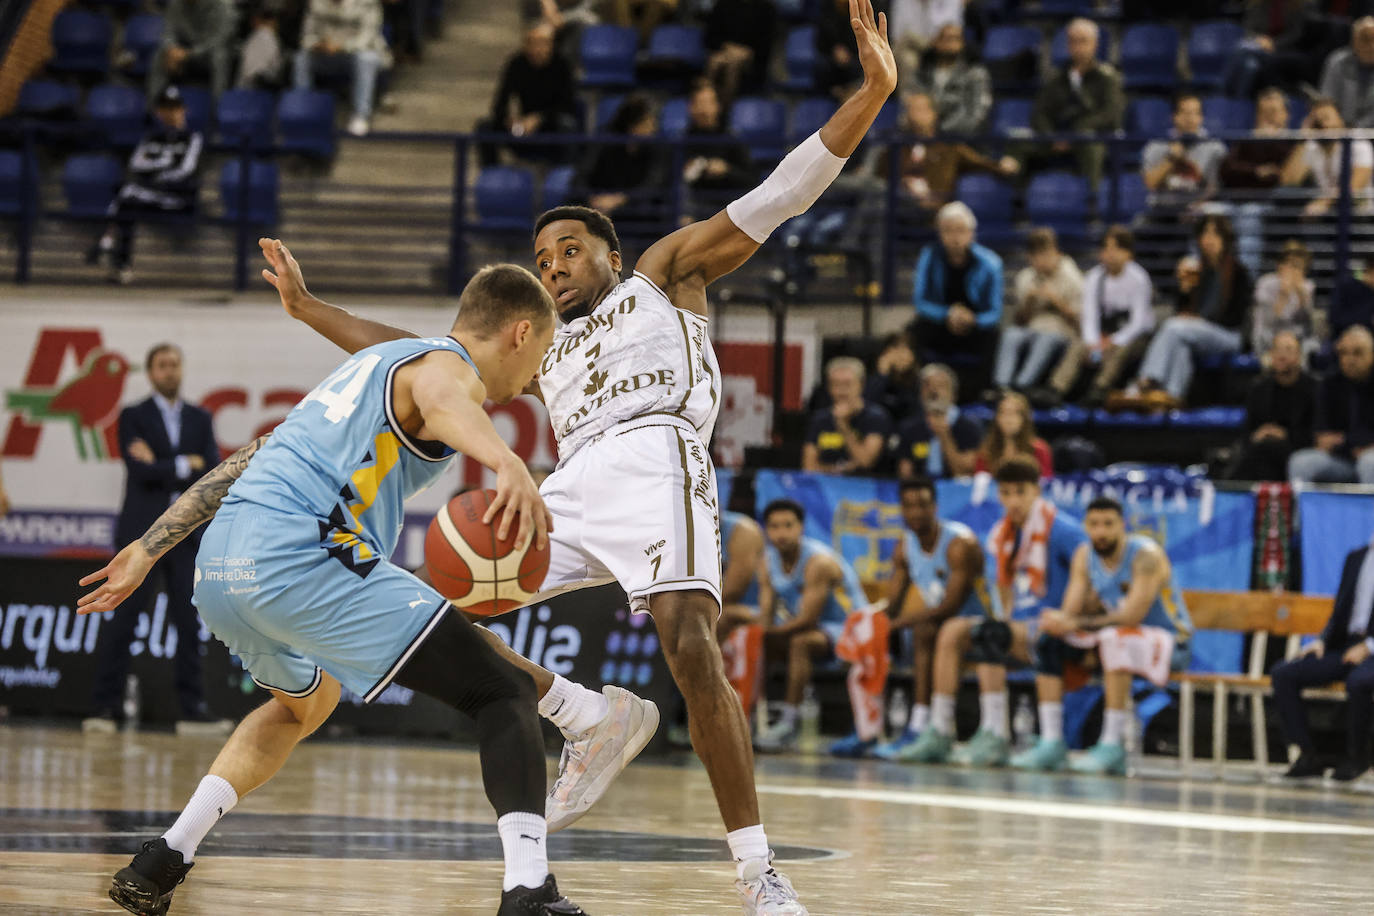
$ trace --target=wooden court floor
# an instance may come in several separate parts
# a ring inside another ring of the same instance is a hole
[[[1374,887],[1374,793],[1256,783],[1098,778],[783,757],[760,760],[758,778],[767,829],[812,914],[1339,913],[1367,910]],[[212,832],[170,911],[175,916],[254,914],[493,914],[501,875],[500,850],[472,751],[430,746],[316,741],[301,748],[277,779],[249,797]],[[186,800],[220,743],[153,733],[87,736],[75,729],[0,725],[0,914],[123,913],[104,897],[109,875],[126,862],[141,840],[157,835]],[[706,779],[695,759],[635,764],[591,814],[549,843],[561,887],[595,916],[737,913],[721,829]]]

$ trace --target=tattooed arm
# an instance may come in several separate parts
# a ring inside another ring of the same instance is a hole
[[[241,476],[251,458],[268,439],[263,436],[232,454],[183,493],[156,521],[140,539],[126,546],[105,567],[82,578],[78,584],[86,586],[104,578],[102,585],[78,599],[78,614],[85,614],[113,610],[139,586],[157,560],[201,525],[213,517],[233,482]]]

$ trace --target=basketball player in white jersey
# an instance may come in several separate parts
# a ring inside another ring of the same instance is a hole
[[[806,211],[839,174],[897,84],[884,15],[875,16],[870,0],[849,0],[864,83],[824,126],[789,153],[763,183],[709,219],[684,227],[646,249],[630,278],[622,279],[621,247],[610,219],[593,209],[570,207],[547,212],[537,221],[534,245],[537,270],[564,320],[541,367],[539,386],[558,440],[561,463],[540,489],[554,521],[550,537],[552,556],[544,596],[613,581],[620,582],[636,611],[652,613],[669,667],[686,701],[693,743],[707,771],[727,830],[745,913],[790,916],[807,913],[787,880],[770,867],[771,853],[760,819],[747,721],[723,671],[714,629],[720,610],[720,550],[714,472],[707,446],[720,402],[719,371],[707,331],[706,285],[740,267],[783,222]],[[586,811],[657,728],[657,710],[618,687],[594,693],[521,659],[541,695],[540,710],[569,737],[547,810],[551,830],[566,826]],[[409,332],[354,317],[278,281],[286,311],[351,352]],[[290,277],[294,264],[280,244],[264,239],[264,250],[278,277]]]

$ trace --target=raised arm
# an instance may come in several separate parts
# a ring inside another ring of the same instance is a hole
[[[872,124],[897,82],[895,61],[888,41],[886,14],[874,15],[871,0],[849,0],[851,21],[865,78],[861,87],[816,134],[799,144],[761,185],[710,218],[682,228],[649,247],[635,267],[664,290],[678,307],[703,314],[706,310],[705,286],[741,266],[782,222],[807,210],[838,174]]]
[[[322,336],[350,353],[387,341],[419,336],[409,331],[359,317],[343,308],[331,305],[310,294],[305,286],[299,265],[284,244],[278,239],[260,238],[259,245],[271,269],[262,269],[262,275],[279,293],[283,307],[288,315],[305,323]]]

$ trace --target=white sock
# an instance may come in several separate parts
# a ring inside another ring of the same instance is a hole
[[[1009,738],[1009,728],[1007,717],[1008,694],[1005,690],[993,693],[980,693],[980,708],[981,712],[980,729],[991,732],[1005,739]]]
[[[762,859],[766,865],[769,854],[769,846],[764,829],[761,824],[730,831],[726,835],[732,856],[736,863],[738,876],[743,879],[746,862]]]
[[[907,730],[914,732],[920,732],[929,727],[931,718],[931,707],[927,704],[923,704],[917,703],[912,706],[909,720],[907,726]]]
[[[951,737],[955,732],[955,697],[950,695],[934,694],[932,698],[930,726],[939,734]]]
[[[181,853],[186,863],[193,861],[197,847],[219,819],[236,805],[238,798],[236,791],[228,782],[219,776],[207,775],[201,781],[190,800],[174,824],[162,835],[169,847]]]
[[[780,728],[791,728],[796,725],[799,715],[799,709],[796,704],[784,703],[780,707],[781,713],[778,724]]]
[[[589,730],[604,719],[608,711],[608,702],[602,693],[591,690],[558,675],[554,675],[553,685],[538,705],[539,713],[568,734],[577,735]]]
[[[527,812],[511,812],[499,818],[497,824],[503,847],[505,862],[503,892],[519,886],[537,888],[543,884],[549,873],[546,847],[547,825],[544,816]]]
[[[1121,745],[1124,737],[1128,722],[1127,710],[1107,709],[1104,715],[1104,721],[1099,742],[1105,744]]]
[[[1058,741],[1063,740],[1063,706],[1061,702],[1043,702],[1038,705],[1040,732],[1040,739],[1047,741]]]

